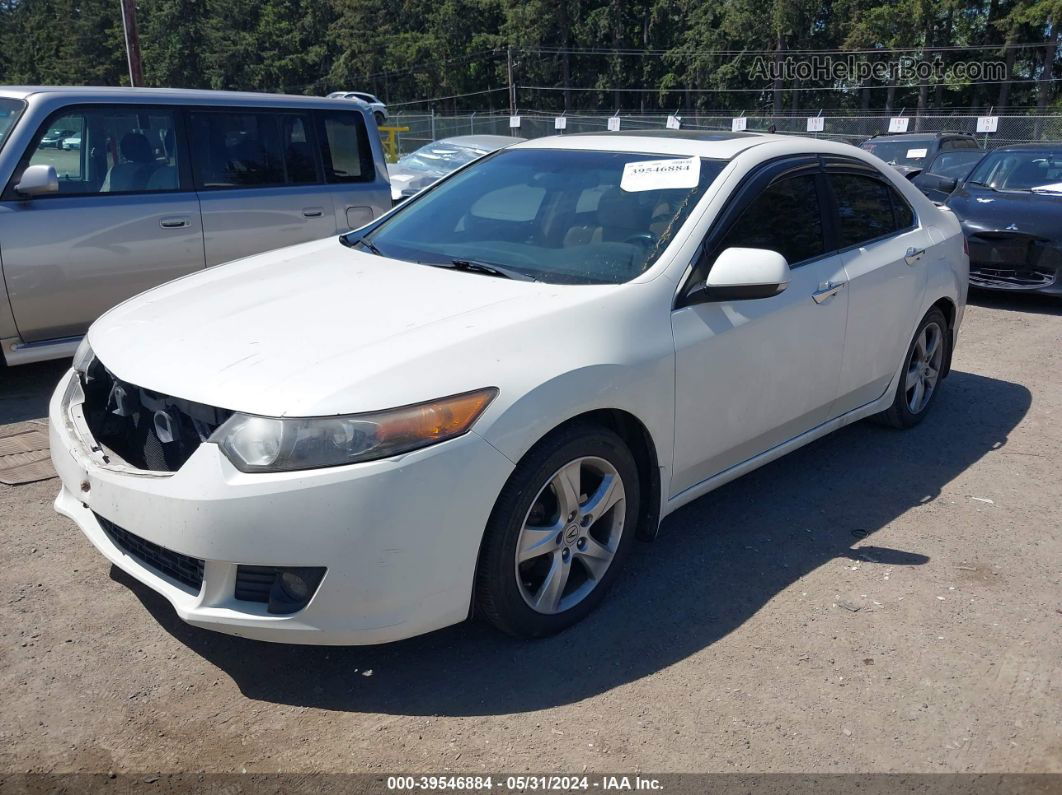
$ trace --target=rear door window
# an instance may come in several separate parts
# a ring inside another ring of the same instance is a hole
[[[913,213],[900,196],[897,203],[905,210],[906,223],[900,224],[894,215],[892,189],[882,181],[869,176],[857,174],[829,174],[829,180],[836,198],[838,215],[837,220],[838,248],[846,248],[889,235],[913,223]]]
[[[360,112],[344,111],[324,111],[317,114],[322,157],[326,181],[331,183],[370,182],[376,179],[372,153],[363,117]]]

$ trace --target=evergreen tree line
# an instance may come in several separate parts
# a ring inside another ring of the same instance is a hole
[[[370,91],[396,107],[445,113],[508,108],[511,71],[518,106],[546,110],[737,110],[779,112],[826,110],[935,112],[939,110],[1057,109],[1062,101],[1055,85],[1062,79],[1062,0],[560,0],[141,0],[137,6],[145,85],[319,94],[341,89]],[[128,85],[120,0],[0,0],[0,84]],[[973,82],[921,77],[848,79],[764,77],[761,66],[827,55],[837,59],[847,54],[862,62],[889,62],[903,56],[950,65],[970,61],[1003,63],[1003,80]]]

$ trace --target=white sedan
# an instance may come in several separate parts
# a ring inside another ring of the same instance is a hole
[[[525,638],[557,632],[584,617],[622,575],[622,560],[674,510],[744,473],[845,425],[873,415],[898,428],[912,427],[928,414],[947,374],[966,299],[968,263],[959,223],[896,173],[855,147],[825,141],[754,134],[669,131],[556,137],[531,141],[485,156],[354,233],[252,257],[169,283],[122,304],[96,322],[51,401],[52,456],[63,484],[56,503],[108,560],[168,599],[182,619],[196,626],[270,641],[354,644],[392,641],[479,616]]]

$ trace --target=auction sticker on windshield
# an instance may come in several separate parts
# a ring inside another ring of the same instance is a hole
[[[698,186],[700,175],[700,159],[695,156],[688,158],[681,158],[630,162],[625,164],[620,184],[621,189],[628,192],[635,192],[664,189],[688,189]]]

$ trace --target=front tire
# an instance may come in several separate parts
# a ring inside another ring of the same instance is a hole
[[[639,510],[639,480],[636,462],[623,440],[611,430],[593,425],[575,425],[545,438],[517,466],[499,496],[486,528],[477,575],[476,596],[478,612],[504,632],[525,639],[557,633],[584,618],[605,596],[633,542]]]
[[[936,398],[948,356],[950,336],[946,319],[939,309],[933,308],[923,318],[908,349],[892,405],[876,417],[884,423],[900,430],[916,426],[924,419]]]

